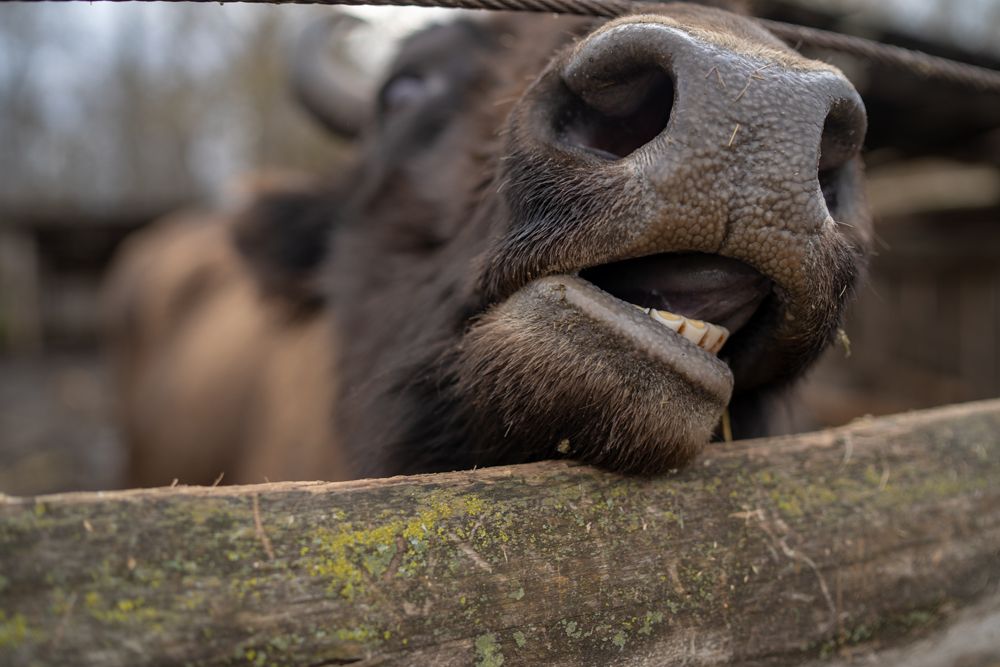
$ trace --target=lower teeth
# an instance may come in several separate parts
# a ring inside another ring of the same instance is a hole
[[[667,311],[635,306],[640,310],[646,313],[654,320],[681,335],[689,341],[714,354],[718,352],[729,337],[729,331],[721,326],[695,319],[688,318]]]

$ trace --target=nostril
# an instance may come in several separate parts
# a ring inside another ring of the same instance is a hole
[[[843,187],[843,177],[846,167],[860,152],[866,130],[866,117],[864,109],[859,100],[840,98],[832,104],[825,120],[821,138],[818,159],[818,182],[829,212],[836,218],[841,201],[841,191]]]
[[[866,119],[864,110],[860,103],[853,100],[839,99],[832,104],[825,120],[820,145],[819,170],[832,169],[841,166],[849,161],[859,153],[864,138],[866,127]]]
[[[614,82],[588,89],[585,93],[577,94],[566,87],[564,100],[554,116],[554,130],[559,140],[566,144],[581,148],[607,159],[620,159],[632,153],[658,136],[667,127],[674,102],[674,83],[668,73],[654,66],[649,66],[627,73]]]
[[[842,166],[831,169],[819,170],[819,183],[821,191],[829,213],[836,219],[838,217],[840,201],[841,176],[844,168]]]

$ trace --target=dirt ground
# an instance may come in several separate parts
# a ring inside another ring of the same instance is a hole
[[[69,491],[119,488],[123,461],[122,449],[113,429],[104,368],[96,355],[60,355],[35,358],[12,359],[0,356],[0,493],[22,496]]]

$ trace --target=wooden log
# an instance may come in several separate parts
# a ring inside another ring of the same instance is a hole
[[[563,462],[351,483],[289,483],[227,488],[177,488],[0,499],[0,663],[7,665],[333,665],[359,661],[376,665],[791,664],[828,659],[848,662],[875,649],[897,649],[979,608],[980,640],[1000,617],[1000,400],[862,422],[815,434],[713,446],[689,469],[657,479],[626,478]],[[984,663],[1000,658],[1000,643],[966,641],[944,650],[949,661],[965,650]]]

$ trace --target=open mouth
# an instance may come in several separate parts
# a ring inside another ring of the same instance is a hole
[[[737,260],[716,255],[696,253],[667,253],[616,262],[580,270],[579,277],[611,295],[643,311],[653,320],[676,333],[689,342],[712,354],[718,354],[730,338],[746,326],[772,289],[771,281],[751,267]]]
[[[622,470],[661,470],[686,460],[710,439],[736,390],[739,367],[757,358],[761,346],[768,346],[777,287],[771,280],[741,261],[710,254],[663,253],[536,277],[490,308],[468,331],[461,349],[461,388],[477,397],[477,422],[503,434],[503,444],[512,447],[526,439],[541,441],[543,449],[568,441],[574,457]]]

